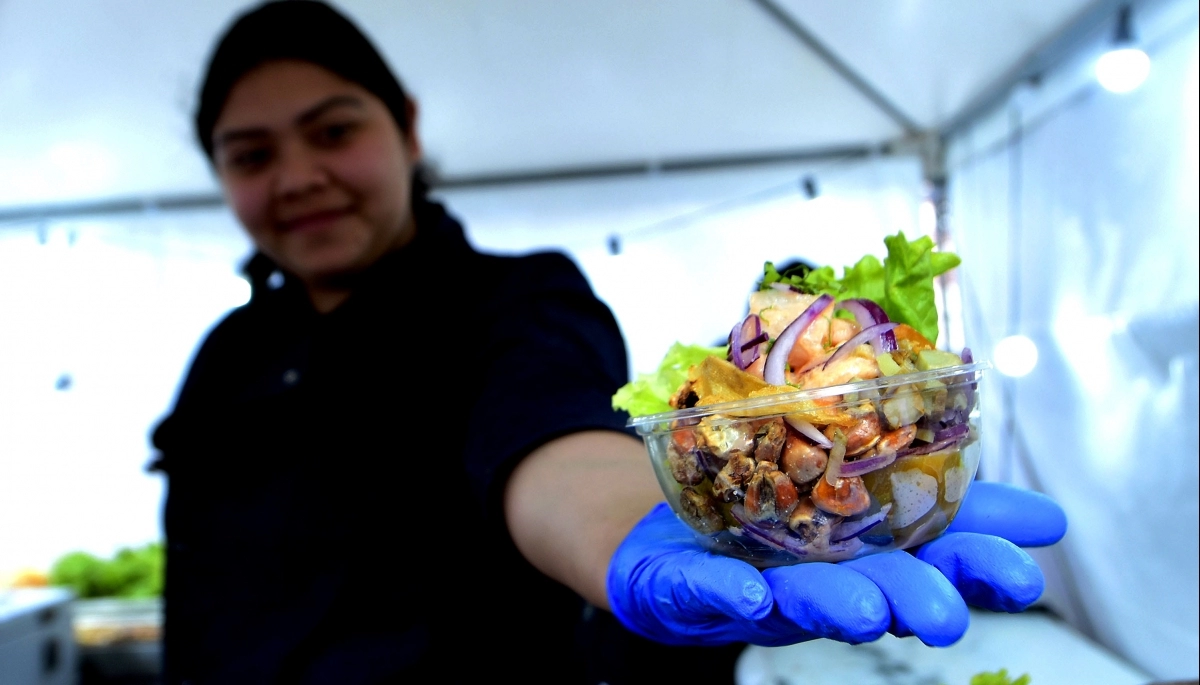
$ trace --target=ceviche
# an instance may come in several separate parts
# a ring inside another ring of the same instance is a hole
[[[627,411],[643,438],[671,507],[711,548],[765,566],[814,560],[833,561],[920,544],[943,532],[953,518],[978,465],[977,386],[986,364],[975,363],[968,349],[958,353],[937,349],[938,323],[933,278],[960,263],[954,255],[934,251],[930,238],[908,241],[902,233],[886,239],[887,258],[865,257],[837,278],[831,267],[778,271],[768,262],[758,289],[749,296],[746,315],[733,326],[726,347],[673,345],[656,374],[645,374],[616,393],[613,406]]]

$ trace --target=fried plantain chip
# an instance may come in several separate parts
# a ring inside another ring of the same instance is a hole
[[[698,398],[697,406],[703,406],[744,399],[756,392],[770,386],[760,378],[739,369],[729,361],[710,355],[700,363],[691,367],[687,375]]]

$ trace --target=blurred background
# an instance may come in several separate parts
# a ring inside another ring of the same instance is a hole
[[[552,248],[572,255],[615,313],[629,342],[631,373],[651,372],[672,341],[710,344],[727,336],[766,260],[802,259],[839,268],[882,249],[885,234],[928,235],[964,260],[941,284],[944,349],[969,348],[996,366],[985,386],[982,478],[1015,483],[1051,494],[1066,508],[1071,528],[1062,543],[1037,553],[1048,580],[1039,608],[1067,634],[1087,645],[1108,680],[1065,680],[1015,647],[993,665],[1032,673],[1034,684],[1195,679],[1198,659],[1198,340],[1197,7],[1194,0],[1014,0],[964,3],[951,0],[593,0],[341,0],[337,4],[372,37],[421,105],[418,126],[440,198],[463,220],[475,247],[511,254]],[[197,82],[215,36],[248,3],[237,0],[0,0],[0,683],[76,682],[80,655],[94,658],[83,679],[134,677],[136,661],[153,664],[162,478],[147,472],[150,428],[166,413],[199,339],[224,313],[250,297],[239,267],[250,251],[190,133]],[[782,667],[804,645],[749,654],[739,677],[745,682],[789,682],[800,666]],[[933,663],[944,683],[982,667]],[[100,661],[115,643],[127,646],[125,667]],[[998,645],[1008,622],[977,621]],[[911,673],[929,659],[903,646]],[[28,637],[63,629],[64,641]]]

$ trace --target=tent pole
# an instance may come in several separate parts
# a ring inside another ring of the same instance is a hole
[[[948,176],[946,165],[946,146],[942,137],[933,132],[923,134],[918,148],[926,194],[925,201],[932,205],[934,220],[932,237],[939,251],[954,251],[954,244],[947,218],[947,201],[946,197]],[[957,270],[952,270],[935,278],[939,302],[939,326],[942,342],[939,346],[952,351],[964,343],[956,333],[959,317],[958,299],[948,296],[951,291],[958,292]]]
[[[1095,0],[1084,9],[1062,30],[1040,45],[1021,61],[998,78],[938,128],[943,138],[949,140],[984,116],[1000,107],[1008,98],[1011,92],[1022,83],[1037,83],[1045,74],[1076,53],[1091,40],[1100,35],[1107,35],[1110,31],[1111,22],[1122,6],[1144,4],[1145,0]]]
[[[902,128],[907,136],[914,137],[919,136],[922,128],[896,105],[821,42],[793,16],[781,8],[772,0],[751,0],[768,14],[862,95],[868,99],[886,115]]]

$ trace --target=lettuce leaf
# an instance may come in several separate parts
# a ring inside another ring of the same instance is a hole
[[[677,342],[668,351],[656,372],[651,374],[639,374],[637,379],[620,388],[612,399],[612,408],[625,411],[634,417],[670,411],[669,398],[687,381],[687,372],[692,365],[700,363],[708,356],[727,357],[728,351],[727,346],[715,347],[688,345]]]
[[[1005,668],[997,672],[982,672],[972,677],[970,681],[970,685],[1028,685],[1031,681],[1030,676],[1026,674],[1016,678],[1010,678]]]
[[[890,318],[910,325],[929,340],[936,343],[938,336],[938,315],[933,284],[933,278],[958,265],[961,260],[955,255],[948,253],[933,253],[934,242],[926,235],[909,243],[902,233],[884,239],[889,251],[884,265],[885,277],[885,300],[879,303]]]
[[[935,344],[938,336],[938,317],[933,279],[958,265],[961,260],[953,254],[933,252],[934,242],[926,235],[910,242],[901,232],[885,238],[888,254],[882,262],[872,255],[863,256],[853,267],[844,267],[841,279],[830,265],[812,269],[803,264],[780,273],[771,261],[764,264],[764,275],[759,284],[760,289],[767,289],[774,283],[784,283],[810,294],[829,294],[836,299],[867,298],[879,304],[891,320],[909,325]],[[687,345],[677,342],[670,348],[655,374],[638,374],[637,379],[620,388],[611,400],[614,409],[627,411],[633,417],[670,411],[669,398],[686,382],[688,369],[709,356],[727,357],[728,348]]]
[[[826,266],[799,274],[779,274],[769,261],[764,266],[764,277],[759,287],[765,289],[775,282],[784,282],[812,295],[826,293],[838,300],[865,298],[877,302],[892,321],[910,325],[935,344],[939,333],[934,278],[959,265],[961,259],[952,253],[933,252],[934,243],[927,235],[908,241],[903,232],[884,238],[888,253],[882,263],[872,255],[863,256],[853,267],[845,267],[841,279],[836,278],[834,270]]]

